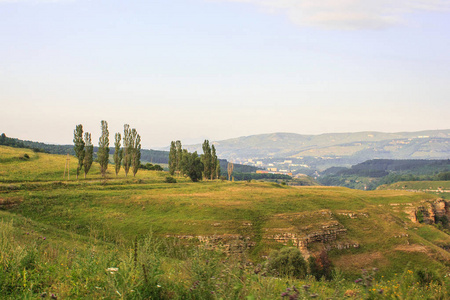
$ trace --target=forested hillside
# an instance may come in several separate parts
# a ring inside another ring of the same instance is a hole
[[[361,189],[374,189],[379,186],[385,184],[389,184],[400,181],[445,180],[450,179],[450,160],[396,160],[376,159],[371,160],[355,165],[350,168],[338,168],[336,167],[330,168],[321,173],[319,180],[322,184],[330,186],[342,186]]]

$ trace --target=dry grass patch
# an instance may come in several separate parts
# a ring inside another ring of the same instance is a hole
[[[340,269],[345,270],[355,270],[366,269],[371,267],[388,265],[389,263],[388,259],[380,252],[373,252],[371,253],[352,254],[342,255],[334,260],[333,261],[335,266]]]
[[[414,244],[410,244],[412,245],[399,245],[394,248],[394,250],[408,252],[416,252],[429,253],[429,249],[426,247],[422,245]]]

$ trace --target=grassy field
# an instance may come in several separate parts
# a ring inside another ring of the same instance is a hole
[[[135,177],[125,177],[122,170],[116,178],[112,165],[106,179],[102,178],[95,163],[87,178],[74,179],[76,160],[71,158],[71,180],[63,180],[65,157],[0,146],[0,227],[1,241],[0,282],[12,299],[19,297],[33,299],[44,293],[54,293],[63,298],[141,299],[145,298],[218,299],[222,298],[277,299],[290,286],[312,285],[309,290],[299,290],[299,297],[308,297],[316,293],[322,298],[341,298],[347,292],[361,298],[407,295],[410,291],[399,291],[407,284],[417,285],[417,292],[403,299],[423,299],[436,294],[438,299],[450,290],[446,286],[450,270],[450,253],[443,248],[450,247],[450,236],[433,226],[412,223],[402,208],[437,199],[437,195],[396,190],[363,191],[332,187],[289,187],[273,183],[212,181],[193,183],[185,178],[177,178],[177,183],[165,183],[166,172],[140,170]],[[280,280],[255,271],[259,263],[263,266],[270,252],[284,246],[273,237],[286,233],[311,240],[304,252],[312,256],[325,249],[336,268],[335,279],[329,283],[317,281],[312,278]],[[361,285],[353,282],[362,272],[373,268],[378,270],[369,284]],[[228,256],[204,250],[213,248],[220,251],[228,244],[240,244],[242,250]],[[117,266],[120,271],[104,271]],[[312,236],[320,236],[322,240],[313,241]],[[333,237],[335,229],[342,230]]]

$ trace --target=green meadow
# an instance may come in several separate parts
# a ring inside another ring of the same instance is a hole
[[[70,157],[70,180],[63,176],[67,157],[0,146],[0,299],[35,299],[55,297],[59,299],[280,299],[282,294],[298,298],[340,299],[348,297],[358,299],[447,299],[450,291],[450,235],[435,226],[416,223],[409,221],[404,207],[415,207],[440,198],[437,194],[392,189],[365,191],[336,187],[294,187],[262,182],[206,181],[195,183],[184,177],[176,177],[177,183],[166,183],[167,172],[140,170],[135,176],[125,177],[123,170],[116,176],[111,165],[106,178],[101,177],[98,166],[95,162],[87,177],[76,179],[76,158]],[[269,253],[287,246],[296,246],[293,240],[282,243],[273,238],[285,232],[303,238],[320,236],[317,240],[310,239],[303,252],[315,257],[325,249],[333,265],[332,281],[309,276],[301,278],[270,274],[266,268]],[[227,252],[228,245],[239,245],[239,251]],[[335,228],[341,231],[333,236]]]

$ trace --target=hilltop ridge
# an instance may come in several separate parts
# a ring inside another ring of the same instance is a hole
[[[372,159],[448,159],[450,155],[450,130],[428,130],[424,131],[388,133],[372,131],[368,131],[349,133],[330,133],[315,135],[305,135],[293,133],[277,133],[253,135],[213,142],[218,147],[221,157],[242,163],[257,159],[279,159],[283,158],[297,160],[297,162],[306,161],[314,168],[323,169],[329,166],[348,166]],[[192,145],[186,147],[191,150],[199,150],[201,145]]]

